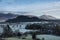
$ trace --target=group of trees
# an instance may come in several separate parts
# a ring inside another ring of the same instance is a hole
[[[35,33],[39,32],[37,33],[44,34],[51,33],[52,30],[52,34],[59,35],[60,35],[60,25],[58,24],[46,23],[48,24],[44,23],[46,24],[36,23],[32,23],[34,24],[29,24],[24,28],[26,29],[35,30],[39,30]],[[21,36],[20,32],[16,31],[16,32],[15,34],[9,26],[8,24],[5,28],[4,26],[4,33],[2,35],[3,37],[7,37],[16,36]],[[50,26],[49,27],[49,25],[50,25]]]
[[[30,24],[26,26],[26,29],[36,30],[40,30],[40,33],[44,33],[43,32],[47,33],[51,33],[52,31],[52,34],[60,35],[60,25],[56,24],[48,23],[49,24],[45,24],[33,23],[35,24]]]
[[[26,29],[28,29],[37,30],[42,28],[41,25],[35,24],[36,23],[32,24],[30,26],[30,24],[26,26],[25,30]]]
[[[60,26],[58,24],[54,29],[56,33],[54,33],[60,36]]]
[[[4,37],[9,37],[13,36],[13,33],[10,27],[9,26],[8,24],[6,27],[3,27],[3,32],[1,36]]]
[[[17,36],[21,36],[21,33],[17,31],[17,32],[14,33],[8,24],[6,27],[3,27],[4,31],[3,32],[1,36],[0,34],[0,37],[12,37],[15,36],[13,37]]]

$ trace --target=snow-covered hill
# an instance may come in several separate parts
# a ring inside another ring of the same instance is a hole
[[[49,15],[44,15],[40,16],[40,19],[52,20],[56,20],[57,18],[54,17]]]

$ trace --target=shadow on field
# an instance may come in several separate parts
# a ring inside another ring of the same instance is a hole
[[[0,38],[0,40],[4,40],[6,39]]]

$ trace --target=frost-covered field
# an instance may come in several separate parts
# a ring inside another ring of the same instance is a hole
[[[40,39],[44,38],[46,40],[60,40],[60,36],[56,36],[50,35],[37,35],[37,38],[41,38]]]

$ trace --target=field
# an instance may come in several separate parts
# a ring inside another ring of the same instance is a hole
[[[42,40],[43,37],[44,39],[45,40],[60,40],[60,37],[51,35],[37,35],[37,38]],[[28,36],[24,38],[20,37],[22,38],[17,37],[5,38],[5,40],[32,40],[31,35],[28,35]]]

